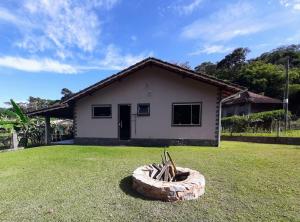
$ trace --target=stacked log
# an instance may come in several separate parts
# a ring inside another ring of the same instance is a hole
[[[149,170],[149,177],[150,177],[157,180],[171,182],[171,181],[175,181],[179,174],[177,172],[175,164],[172,159],[169,153],[165,150],[162,156],[162,163],[160,164],[152,163],[154,164],[149,164],[146,169],[148,172]]]

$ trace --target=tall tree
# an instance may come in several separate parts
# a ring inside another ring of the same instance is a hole
[[[205,73],[209,75],[215,76],[216,75],[216,71],[217,65],[211,62],[204,62],[199,65],[195,67],[195,71],[200,73],[202,73],[200,72]]]
[[[73,92],[67,88],[63,88],[61,91],[61,94],[64,96],[61,98],[62,100],[68,98],[72,95],[73,95]]]
[[[300,68],[300,44],[291,44],[293,45],[283,46],[279,47],[269,52],[266,52],[253,60],[258,61],[262,61],[266,63],[278,64],[285,65],[286,61],[286,57],[289,57],[290,59],[290,67],[293,68]]]
[[[251,91],[258,93],[264,92],[266,95],[279,98],[282,98],[283,93],[284,81],[284,66],[280,65],[267,64],[261,61],[257,61],[249,63],[243,66],[235,80],[235,82],[241,85],[245,86]]]
[[[218,62],[217,65],[217,71],[216,76],[219,78],[230,81],[235,82],[238,75],[241,69],[246,63],[246,58],[247,54],[251,51],[247,48],[238,48],[234,50],[233,51],[233,52],[225,56],[225,58]]]
[[[220,69],[231,69],[238,68],[244,64],[245,64],[246,60],[246,55],[251,51],[247,48],[237,48],[233,50],[233,52],[225,56],[225,58],[221,60],[221,61],[217,63],[217,68]]]

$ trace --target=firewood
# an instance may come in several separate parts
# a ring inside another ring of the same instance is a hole
[[[163,168],[159,166],[159,163],[158,165],[154,163],[151,165],[156,169],[160,171],[160,170]]]
[[[162,169],[161,172],[157,175],[156,179],[159,180],[160,180],[164,173],[168,167],[168,164],[165,164]]]
[[[164,179],[162,180],[167,181],[168,181],[169,175],[169,165],[167,165],[167,167],[164,173]]]
[[[164,155],[165,164],[167,161],[166,149],[164,147],[164,154],[163,152]]]
[[[154,168],[151,173],[150,176],[151,178],[155,178],[153,177],[157,174],[158,170],[155,168]]]
[[[173,166],[175,173],[177,172],[175,164],[172,159],[168,151],[167,153],[168,157],[170,161]]]
[[[187,175],[180,173],[178,174],[175,164],[170,155],[169,152],[164,149],[164,151],[161,157],[162,162],[158,164],[155,163],[148,165],[145,171],[149,171],[149,176],[154,179],[164,181],[174,181],[178,180],[178,178],[184,177]]]
[[[163,156],[164,155],[161,155],[162,161],[162,165],[165,165],[166,162]]]
[[[173,165],[171,164],[169,168],[169,172],[172,179],[175,175],[175,173]]]
[[[170,182],[174,179],[173,178],[169,173],[168,181]]]

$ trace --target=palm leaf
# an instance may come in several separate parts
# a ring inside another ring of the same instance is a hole
[[[12,120],[1,120],[0,118],[0,125],[7,125],[16,124],[17,122],[18,121]]]
[[[17,116],[15,112],[12,111],[7,109],[7,110],[4,111],[3,114],[9,117],[16,117]]]
[[[29,123],[29,119],[22,111],[18,104],[15,103],[14,100],[11,99],[10,101],[13,107],[14,111],[19,118],[23,124],[25,124]]]

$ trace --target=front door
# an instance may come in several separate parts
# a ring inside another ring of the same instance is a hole
[[[119,121],[118,125],[119,129],[119,136],[120,140],[128,140],[130,139],[131,121],[131,106],[127,104],[125,105],[119,105]]]

